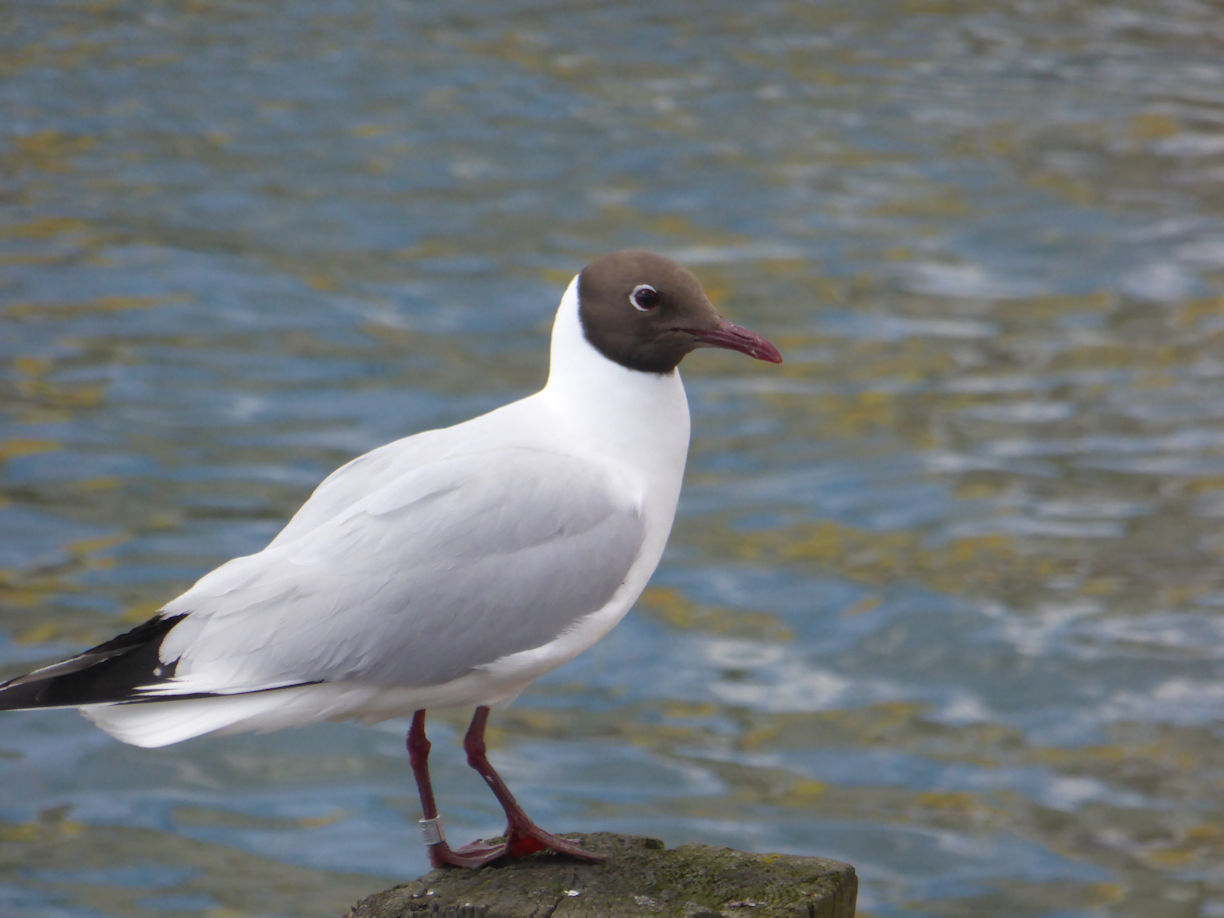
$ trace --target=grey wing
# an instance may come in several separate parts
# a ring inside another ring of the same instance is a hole
[[[605,467],[574,457],[524,447],[457,456],[413,469],[297,540],[276,541],[266,551],[222,565],[167,608],[190,613],[165,639],[161,658],[176,663],[175,678],[158,691],[232,691],[309,681],[357,681],[386,685],[423,686],[446,682],[511,653],[542,646],[611,599],[639,555],[644,531],[640,507],[620,490]]]
[[[406,469],[425,464],[446,453],[446,444],[452,441],[445,430],[429,430],[385,444],[353,459],[327,476],[272,541],[272,545],[294,541],[313,529],[344,513],[371,494],[394,482]]]

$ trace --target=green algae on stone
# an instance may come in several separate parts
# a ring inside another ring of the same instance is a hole
[[[609,918],[661,916],[680,918],[853,918],[858,884],[853,866],[833,860],[778,854],[758,854],[694,843],[669,850],[657,839],[606,833],[576,836],[587,849],[609,855],[604,864],[585,864],[545,854],[478,870],[438,869],[412,882],[365,898],[345,918],[406,918],[423,915],[463,918],[527,918],[533,916]]]

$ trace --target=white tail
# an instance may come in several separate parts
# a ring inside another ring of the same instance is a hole
[[[292,703],[307,687],[236,695],[131,703],[85,705],[78,708],[82,714],[102,729],[124,742],[148,748],[165,746],[212,732],[236,732],[246,730],[270,730],[285,726],[286,713],[296,707]]]

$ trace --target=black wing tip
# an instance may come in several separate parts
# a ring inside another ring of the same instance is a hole
[[[167,633],[184,618],[186,613],[169,614],[159,614],[126,632],[75,656],[13,679],[0,686],[0,710],[64,707],[134,700],[134,688],[166,680],[173,676],[176,662],[163,663],[158,652]]]

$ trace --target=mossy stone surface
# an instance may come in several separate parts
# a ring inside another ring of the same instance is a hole
[[[853,918],[858,884],[853,866],[833,860],[778,854],[757,854],[695,843],[668,850],[659,839],[597,832],[587,835],[567,834],[592,850],[609,856],[604,864],[586,864],[546,854],[476,870],[438,869],[412,882],[365,898],[345,918],[408,918],[427,915],[439,918],[609,918],[668,916],[679,918]]]

